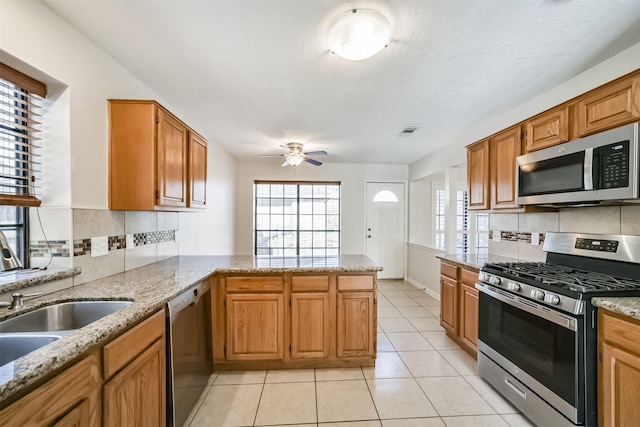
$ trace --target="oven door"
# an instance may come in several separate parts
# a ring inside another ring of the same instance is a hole
[[[584,413],[582,362],[581,330],[582,326],[577,317],[567,315],[513,294],[480,282],[476,287],[479,291],[479,349],[484,354],[570,420],[579,425],[583,421]]]

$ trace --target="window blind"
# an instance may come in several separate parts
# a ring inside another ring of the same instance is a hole
[[[40,201],[35,194],[38,187],[41,169],[40,138],[40,116],[39,112],[46,92],[46,87],[41,83],[5,65],[0,63],[0,205],[27,206],[40,206]]]

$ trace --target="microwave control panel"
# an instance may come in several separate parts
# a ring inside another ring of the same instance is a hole
[[[601,157],[600,188],[604,189],[625,187],[629,187],[629,153],[630,141],[626,140],[598,148],[598,153]]]

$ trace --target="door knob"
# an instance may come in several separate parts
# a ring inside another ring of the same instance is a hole
[[[368,228],[368,231],[371,231],[371,228]]]
[[[369,238],[371,238],[371,235],[366,236]]]

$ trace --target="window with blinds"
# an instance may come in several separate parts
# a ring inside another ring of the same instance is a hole
[[[40,152],[40,116],[39,112],[43,99],[46,95],[46,85],[0,62],[0,205],[23,206],[40,206],[40,201],[36,195],[36,190],[39,186],[37,180],[41,171]]]

